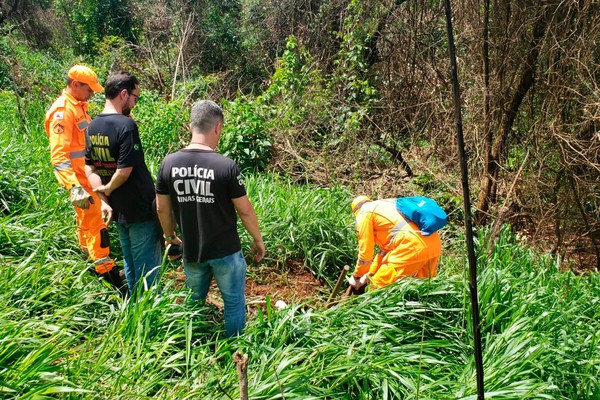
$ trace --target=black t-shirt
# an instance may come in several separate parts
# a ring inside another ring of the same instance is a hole
[[[157,178],[156,193],[170,196],[175,216],[183,235],[184,259],[190,262],[202,262],[207,260],[221,258],[241,250],[241,245],[237,229],[237,215],[232,200],[246,195],[239,168],[234,161],[211,150],[191,149],[183,149],[166,157],[161,164]]]
[[[89,141],[86,153],[86,164],[95,166],[103,184],[107,184],[111,179],[117,168],[133,167],[131,174],[125,183],[111,193],[109,200],[111,206],[116,213],[115,220],[121,223],[132,223],[148,221],[155,218],[153,202],[155,196],[154,185],[151,175],[145,163],[143,150],[136,123],[131,118],[117,113],[113,114],[101,114],[94,118],[88,128]]]

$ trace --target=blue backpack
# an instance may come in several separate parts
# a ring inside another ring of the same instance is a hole
[[[422,235],[426,236],[435,232],[447,224],[447,216],[443,209],[433,200],[429,198],[421,196],[416,196],[414,197],[408,197],[398,198],[396,201],[396,208],[401,214],[418,225]]]

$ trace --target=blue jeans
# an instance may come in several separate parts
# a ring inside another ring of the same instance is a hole
[[[208,260],[200,263],[194,262],[184,262],[184,268],[186,276],[186,284],[193,292],[192,298],[197,299],[204,300],[207,296],[212,278],[214,277],[220,290],[224,303],[224,311],[225,333],[227,337],[237,335],[243,332],[246,320],[245,299],[245,281],[247,265],[241,251],[239,251],[228,256],[218,259]]]
[[[143,222],[126,224],[116,223],[123,254],[125,273],[130,293],[133,296],[139,284],[149,288],[157,283],[160,276],[161,254],[161,248],[160,235],[157,224],[153,221],[147,221]],[[145,277],[145,284],[141,282]]]

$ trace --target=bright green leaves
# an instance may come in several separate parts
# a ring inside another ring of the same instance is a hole
[[[255,105],[253,101],[236,100],[238,101],[224,101],[225,121],[223,135],[219,144],[219,149],[222,154],[235,160],[242,171],[265,171],[271,158],[271,149],[272,143],[265,129],[262,118],[255,109]]]

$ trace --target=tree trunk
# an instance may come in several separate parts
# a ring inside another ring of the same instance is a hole
[[[524,98],[533,85],[535,78],[535,74],[541,42],[546,32],[554,8],[546,5],[540,12],[539,16],[534,25],[531,43],[525,59],[523,70],[509,107],[502,118],[501,129],[497,136],[493,137],[486,150],[486,163],[484,167],[480,193],[477,203],[477,209],[475,219],[477,225],[485,223],[490,206],[496,202],[498,176],[501,168],[501,158],[518,112]]]

